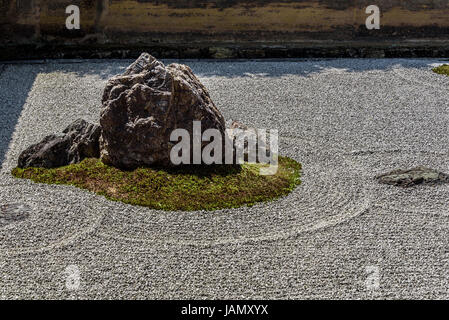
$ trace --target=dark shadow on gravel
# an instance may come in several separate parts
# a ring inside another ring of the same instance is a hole
[[[77,59],[75,60],[67,59],[69,60],[49,60],[46,66],[45,72],[75,73],[77,76],[81,77],[90,75],[94,75],[98,77],[102,80],[106,80],[110,78],[115,75],[123,73],[128,65],[133,61],[125,59],[121,60],[88,60],[90,59],[82,60]]]
[[[291,59],[279,60],[239,60],[221,61],[209,61],[179,60],[180,63],[184,63],[190,66],[196,75],[203,77],[213,77],[213,76],[230,78],[237,77],[277,77],[293,75],[307,77],[315,73],[325,72],[337,68],[345,72],[354,72],[387,71],[397,67],[406,68],[423,68],[423,61],[429,60],[445,62],[443,59],[427,58],[429,59],[309,59],[295,60]],[[429,70],[433,67],[428,63]]]
[[[100,79],[105,80],[116,74],[122,73],[130,61],[120,60],[120,63],[110,63],[105,60],[97,61],[100,63],[88,63],[92,60],[56,60],[54,61],[41,61],[15,62],[0,64],[0,167],[3,166],[8,148],[23,108],[26,102],[37,75],[40,73],[61,72],[66,73],[74,73],[81,77],[88,75],[97,75]]]
[[[27,77],[19,77],[9,73],[15,71],[8,65],[0,65],[0,167],[2,166],[13,134],[24,105],[38,73],[37,69]]]
[[[346,72],[388,71],[395,67],[410,68],[422,67],[422,60],[445,61],[442,59],[431,58],[403,59],[343,59],[256,59],[252,60],[234,59],[234,60],[162,59],[164,64],[177,63],[185,64],[191,67],[194,73],[200,77],[224,77],[228,78],[241,77],[277,77],[291,75],[302,76],[307,77],[315,73],[325,72],[330,69],[338,68]],[[87,75],[96,75],[104,81],[115,75],[123,73],[126,68],[134,60],[126,59],[112,59],[108,60],[96,59],[68,59],[66,60],[50,60],[46,61],[47,72],[56,72],[75,73],[81,77]]]
[[[430,59],[277,59],[243,60],[207,60],[187,59],[183,60],[163,59],[164,64],[169,64],[175,62],[189,65],[198,77],[222,77],[226,78],[247,77],[251,78],[266,77],[278,77],[292,75],[307,77],[315,73],[327,72],[338,69],[344,72],[388,71],[395,67],[410,68],[423,68],[423,61],[428,61],[429,71],[432,67],[431,63],[437,61],[445,61],[441,59],[428,58]],[[123,73],[132,60],[126,59],[103,60],[97,59],[68,59],[66,60],[48,60],[37,63],[32,61],[27,63],[16,62],[12,64],[0,64],[0,163],[2,164],[18,119],[20,115],[36,76],[39,72],[46,73],[51,72],[74,73],[80,77],[90,75],[97,76],[102,82],[115,75]],[[31,72],[29,76],[20,78],[14,75],[14,71],[27,66]]]

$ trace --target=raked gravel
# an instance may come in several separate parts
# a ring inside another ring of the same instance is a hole
[[[449,185],[427,186],[405,189],[379,184],[373,179],[377,174],[395,169],[423,165],[449,173],[449,77],[435,74],[429,70],[445,61],[434,59],[342,59],[333,60],[229,61],[179,61],[191,66],[209,90],[212,97],[227,119],[236,119],[255,127],[279,130],[281,154],[292,157],[303,164],[302,184],[284,199],[252,207],[212,212],[164,212],[112,202],[90,192],[66,186],[43,185],[13,178],[9,171],[16,165],[19,152],[48,134],[59,132],[78,117],[94,122],[98,121],[102,91],[108,78],[123,71],[130,60],[75,61],[48,61],[30,64],[0,64],[0,216],[0,281],[0,298],[147,298],[156,299],[179,298],[426,298],[449,299]],[[8,208],[15,209],[15,219],[8,218]]]

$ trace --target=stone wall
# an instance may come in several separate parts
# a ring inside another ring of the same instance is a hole
[[[0,59],[38,58],[47,57],[134,57],[142,50],[150,50],[160,57],[187,58],[228,58],[365,56],[449,56],[449,0],[285,0],[219,0],[215,1],[183,0],[156,1],[152,0],[0,0]],[[65,25],[66,17],[65,8],[71,4],[79,5],[82,27],[78,30],[68,30]],[[381,9],[380,29],[368,30],[365,25],[365,8],[373,3]]]

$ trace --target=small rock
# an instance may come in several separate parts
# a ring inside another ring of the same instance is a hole
[[[426,184],[449,183],[449,175],[427,167],[419,166],[414,168],[405,170],[396,170],[383,174],[375,176],[379,183],[388,184],[403,187],[409,187],[414,186],[420,184]]]
[[[82,119],[78,119],[67,127],[63,132],[63,135],[51,135],[47,136],[40,142],[29,147],[20,154],[18,161],[18,167],[22,168],[31,167],[37,167],[52,168],[80,162],[85,158],[91,157],[98,158],[100,153],[99,150],[99,140],[101,129],[99,125],[91,124]]]

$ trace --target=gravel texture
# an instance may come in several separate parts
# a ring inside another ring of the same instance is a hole
[[[449,185],[421,186],[405,189],[376,183],[374,177],[383,172],[422,165],[449,173],[449,78],[430,72],[431,67],[444,63],[438,60],[374,59],[361,60],[340,60],[276,61],[180,61],[191,66],[209,90],[212,97],[227,119],[232,118],[258,128],[279,129],[280,152],[303,163],[303,184],[282,200],[252,207],[212,212],[164,212],[112,202],[92,193],[67,186],[43,185],[13,178],[9,172],[16,165],[19,152],[48,134],[59,132],[78,117],[98,123],[101,93],[108,77],[122,72],[131,60],[50,62],[0,65],[0,207],[0,298],[129,298],[133,299],[202,298],[381,298],[449,298]]]

